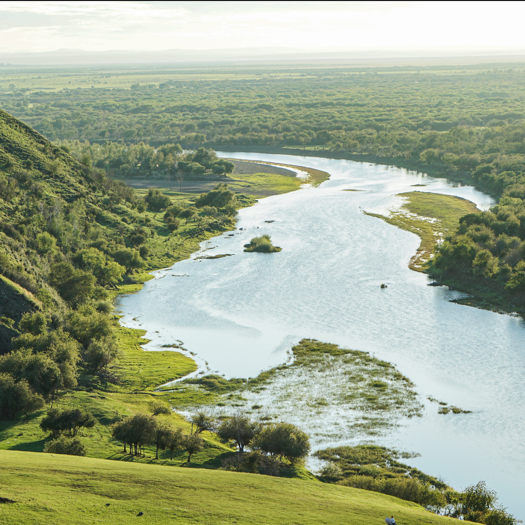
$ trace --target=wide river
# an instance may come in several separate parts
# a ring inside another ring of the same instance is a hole
[[[181,339],[200,365],[228,377],[251,377],[288,359],[291,345],[306,337],[367,351],[394,364],[414,382],[423,399],[430,396],[474,412],[466,415],[438,415],[435,407],[387,437],[380,438],[377,443],[422,454],[409,462],[427,473],[441,477],[458,490],[482,480],[498,492],[500,502],[519,518],[525,519],[525,325],[521,319],[452,303],[456,294],[445,288],[430,287],[428,276],[408,270],[408,263],[419,245],[419,238],[362,212],[386,213],[404,202],[395,194],[417,190],[457,195],[475,202],[481,210],[493,204],[491,198],[469,187],[456,187],[444,180],[392,167],[321,158],[226,152],[223,156],[313,167],[328,172],[332,178],[317,188],[306,187],[290,194],[265,198],[254,206],[240,211],[236,234],[226,233],[202,244],[200,253],[158,273],[139,293],[119,299],[125,326],[144,328],[152,341],[145,348],[153,351]],[[268,233],[283,251],[274,255],[243,253],[243,247],[253,236]],[[194,258],[205,251],[205,255],[229,253],[235,255],[212,260]]]

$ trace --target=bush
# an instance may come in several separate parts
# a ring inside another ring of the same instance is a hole
[[[87,456],[87,448],[80,440],[76,438],[71,438],[61,437],[46,443],[44,448],[44,452],[48,453],[63,454],[79,456]]]
[[[152,413],[155,416],[162,414],[163,415],[171,415],[172,413],[170,407],[163,403],[158,401],[154,401],[156,402],[153,402],[151,407]]]
[[[266,426],[259,432],[254,441],[253,447],[274,456],[286,457],[292,464],[307,456],[310,451],[310,444],[308,435],[292,424],[284,423],[279,423]]]
[[[269,235],[265,234],[265,235],[258,237],[252,238],[249,244],[244,245],[245,249],[244,252],[253,252],[268,253],[279,252],[283,249],[273,246],[271,239]]]
[[[394,478],[390,479],[380,478],[376,478],[360,475],[348,477],[339,483],[343,485],[382,493],[397,497],[404,500],[414,502],[424,506],[443,507],[447,504],[442,492],[432,487],[427,483],[423,483],[416,479],[406,478]]]
[[[29,383],[25,380],[16,381],[14,377],[6,373],[0,373],[0,420],[5,419],[14,419],[20,413],[28,414],[43,407],[45,402],[42,397],[31,390]]]
[[[150,209],[154,211],[159,211],[166,208],[171,204],[171,200],[168,196],[161,193],[159,189],[150,189],[144,199]]]
[[[255,473],[272,476],[280,476],[282,472],[288,470],[290,467],[274,458],[263,455],[260,451],[255,451],[248,453],[237,453],[226,458],[222,463],[222,468],[226,470],[238,472]]]
[[[75,437],[81,428],[93,428],[96,422],[94,416],[89,412],[78,409],[68,409],[60,411],[57,409],[50,409],[40,423],[40,428],[45,432],[51,432],[54,439],[64,433],[70,437]]]

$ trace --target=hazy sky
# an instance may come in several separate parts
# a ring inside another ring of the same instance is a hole
[[[259,2],[168,2],[162,1],[112,2],[74,1],[23,2],[0,1],[0,52],[48,51],[59,49],[82,49],[91,51],[118,50],[214,49],[251,47],[284,47],[310,50],[339,49],[363,50],[380,49],[485,50],[490,51],[525,50],[523,27],[525,2]]]

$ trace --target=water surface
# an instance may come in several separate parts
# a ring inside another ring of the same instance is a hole
[[[154,350],[181,339],[186,349],[196,353],[199,364],[228,377],[251,377],[288,359],[291,346],[305,336],[368,352],[396,364],[400,371],[415,382],[418,392],[473,411],[470,415],[437,415],[436,406],[429,404],[426,417],[411,422],[397,433],[382,439],[380,443],[423,454],[411,463],[430,474],[441,476],[459,490],[482,479],[499,493],[501,501],[519,517],[525,518],[525,504],[520,496],[525,486],[524,406],[525,385],[524,323],[519,319],[448,302],[458,295],[445,288],[429,287],[427,276],[408,270],[408,263],[419,245],[419,238],[362,212],[386,213],[404,202],[395,194],[415,190],[437,192],[465,197],[485,210],[493,203],[491,198],[469,187],[453,185],[444,180],[392,167],[321,158],[225,152],[226,157],[286,163],[329,171],[331,179],[317,188],[306,188],[289,194],[267,198],[250,208],[240,211],[237,231],[226,233],[200,245],[207,255],[230,253],[235,256],[211,260],[194,260],[197,255],[160,272],[139,293],[119,299],[125,326],[145,328],[152,342],[145,349]],[[276,254],[243,253],[243,247],[253,236],[267,233],[283,251]]]

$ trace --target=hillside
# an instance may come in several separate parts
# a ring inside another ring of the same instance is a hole
[[[344,524],[365,525],[384,523],[384,517],[394,514],[399,524],[424,525],[451,523],[451,519],[433,515],[415,504],[377,493],[315,482],[277,478],[249,474],[116,462],[94,459],[10,451],[0,451],[0,459],[3,469],[0,497],[10,499],[16,503],[1,505],[2,523],[6,525],[24,523],[38,519],[38,523],[79,524],[99,522],[119,524],[132,522],[142,512],[147,523],[156,524],[172,523],[307,524]]]

